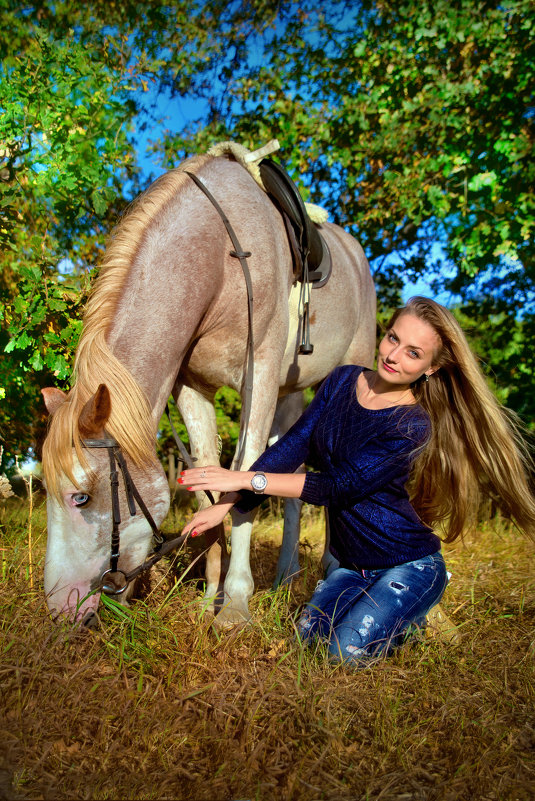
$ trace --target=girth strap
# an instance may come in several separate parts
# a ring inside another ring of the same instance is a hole
[[[218,202],[204,184],[195,174],[184,171],[194,182],[210,201],[219,214],[225,226],[234,248],[229,255],[239,259],[243,272],[247,290],[248,304],[248,326],[247,349],[247,361],[244,380],[245,392],[242,411],[242,422],[237,453],[237,468],[241,468],[244,453],[252,403],[254,368],[253,310],[253,295],[252,282],[247,260],[251,253],[243,251],[235,232],[230,222]]]

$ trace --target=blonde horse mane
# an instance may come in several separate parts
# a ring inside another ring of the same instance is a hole
[[[130,372],[112,353],[106,341],[106,335],[113,320],[124,283],[147,229],[188,179],[184,174],[184,168],[196,173],[211,157],[197,156],[183,163],[179,168],[165,173],[134,201],[112,233],[95,283],[85,309],[82,333],[75,357],[74,370],[74,383],[66,399],[52,416],[48,434],[43,447],[43,470],[48,492],[60,498],[59,477],[64,474],[77,486],[73,471],[73,445],[80,464],[87,469],[87,464],[78,427],[79,416],[84,406],[101,384],[107,385],[111,399],[111,413],[106,426],[107,433],[117,441],[127,456],[139,467],[148,466],[156,461],[154,444],[156,433],[149,402],[145,394]]]

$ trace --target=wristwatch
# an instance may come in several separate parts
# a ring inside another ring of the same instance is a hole
[[[250,482],[253,490],[256,494],[263,494],[267,486],[268,482],[266,477],[263,472],[256,472],[252,478]]]

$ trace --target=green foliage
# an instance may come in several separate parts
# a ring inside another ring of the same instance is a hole
[[[204,150],[215,141],[231,138],[253,148],[276,136],[281,144],[281,157],[307,198],[330,208],[331,219],[350,229],[360,239],[373,265],[382,316],[398,303],[403,283],[439,270],[444,257],[455,278],[438,277],[434,288],[463,294],[486,344],[480,345],[494,372],[506,381],[508,402],[528,415],[533,371],[528,351],[532,341],[531,307],[535,293],[533,181],[535,11],[529,0],[480,0],[401,2],[335,0],[325,5],[284,0],[277,4],[190,0],[72,3],[41,0],[24,9],[12,0],[0,0],[3,24],[0,36],[0,315],[2,319],[0,382],[0,433],[11,451],[25,451],[35,439],[31,429],[40,387],[54,381],[66,384],[79,331],[80,308],[109,231],[128,202],[143,186],[136,152],[137,138],[158,121],[155,100],[163,92],[170,105],[182,97],[198,103],[198,118],[173,135],[161,121],[161,136],[149,146],[162,165],[173,166],[188,153]],[[491,321],[503,346],[502,318],[515,321],[514,348],[507,370],[478,320]],[[235,419],[223,399],[220,414],[225,450],[235,436],[228,420]],[[395,252],[401,259],[400,267],[387,257]],[[431,246],[440,241],[442,254]]]
[[[264,37],[262,57],[238,70],[217,115],[205,119],[195,133],[166,140],[166,150],[206,147],[210,142],[230,135],[252,147],[276,135],[281,143],[281,157],[308,197],[329,208],[333,220],[349,228],[359,238],[373,264],[381,318],[386,318],[399,302],[404,281],[438,274],[433,287],[438,292],[447,289],[464,297],[474,346],[495,379],[496,392],[529,422],[533,415],[533,378],[532,339],[535,290],[534,234],[535,230],[535,184],[533,87],[535,83],[535,9],[527,0],[439,2],[364,2],[358,6],[340,1],[323,10],[307,2],[269,37]],[[445,257],[452,279],[440,274]],[[387,257],[394,252],[399,257],[396,265]],[[442,252],[432,246],[441,242]]]
[[[247,36],[274,16],[265,3],[255,2],[247,9],[217,0],[209,8],[200,2],[93,2],[89,4],[40,1],[27,8],[10,0],[0,0],[3,24],[0,39],[0,314],[2,318],[0,382],[0,435],[6,443],[6,453],[24,452],[44,431],[44,410],[39,401],[39,388],[53,382],[66,383],[79,331],[80,310],[91,275],[104,247],[106,236],[127,204],[142,187],[135,149],[136,138],[148,124],[147,96],[172,83],[177,93],[203,92],[209,70],[219,72],[231,39],[244,55]],[[31,431],[37,416],[37,432]]]
[[[535,281],[533,241],[535,222],[532,97],[535,73],[535,11],[527,0],[481,3],[474,0],[388,3],[379,0],[354,6],[341,2],[331,3],[323,13],[306,3],[266,44],[261,65],[238,72],[219,115],[198,130],[192,142],[199,148],[226,132],[251,145],[276,135],[282,144],[282,156],[296,178],[307,172],[310,196],[329,206],[334,219],[352,227],[373,260],[393,251],[405,253],[404,277],[415,278],[432,268],[431,243],[441,240],[463,286],[481,270],[515,261]],[[176,143],[186,148],[189,139],[177,138]]]
[[[100,47],[88,48],[84,38],[66,25],[67,5],[57,3],[54,16],[45,3],[25,12],[9,2],[3,9],[3,33],[0,37],[1,63],[0,104],[0,254],[0,313],[3,322],[0,342],[3,352],[0,383],[6,394],[2,404],[1,435],[8,445],[8,452],[24,451],[31,441],[34,419],[42,435],[44,411],[39,404],[39,387],[56,380],[63,384],[68,377],[80,329],[80,308],[88,282],[90,266],[103,246],[104,233],[117,211],[113,204],[130,169],[132,155],[125,128],[135,106],[125,94],[126,71],[118,73],[110,42],[100,36]]]
[[[491,385],[500,402],[516,412],[533,429],[535,418],[535,397],[533,391],[533,376],[535,372],[535,319],[533,315],[518,319],[510,312],[497,310],[493,304],[480,298],[479,302],[472,301],[453,311],[467,334],[473,348],[481,360],[481,366],[488,377]]]

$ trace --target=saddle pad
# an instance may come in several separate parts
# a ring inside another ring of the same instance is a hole
[[[267,156],[277,151],[280,147],[277,138],[269,141],[266,145],[252,152],[247,148],[239,143],[230,141],[218,143],[214,145],[207,151],[207,155],[215,157],[231,157],[247,170],[262,189],[267,191],[263,183],[260,172],[259,163]],[[316,204],[308,203],[304,203],[305,208],[308,215],[312,222],[320,225],[328,220],[328,214],[326,210]]]

